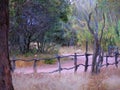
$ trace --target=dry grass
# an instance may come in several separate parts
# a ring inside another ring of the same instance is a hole
[[[120,68],[118,69],[114,67],[110,67],[108,68],[104,68],[100,74],[96,75],[90,76],[90,80],[88,86],[89,87],[88,90],[120,90]]]
[[[109,68],[103,69],[101,73],[97,75],[91,75],[88,73],[84,73],[72,74],[74,73],[63,74],[59,75],[61,74],[13,74],[13,82],[15,90],[120,90],[120,68],[118,69],[111,67]]]
[[[16,63],[16,67],[33,67],[33,63],[35,62],[32,61],[28,62],[22,61],[17,61]],[[43,61],[39,61],[38,63],[37,61],[37,66],[43,65],[45,63]]]
[[[34,58],[49,58],[53,57],[53,55],[47,54],[36,54],[34,55],[25,57],[27,56],[23,55],[20,55],[16,56],[16,59],[29,60],[33,59]],[[16,67],[29,67],[33,66],[34,61],[33,63],[33,61],[28,62],[19,60],[20,61],[16,61]],[[37,64],[37,66],[41,66],[41,65],[45,64],[43,60],[42,61],[38,61]],[[12,57],[11,58],[12,60]]]
[[[87,90],[88,77],[83,75],[65,74],[61,75],[48,75],[34,74],[22,75],[24,74],[18,75],[20,74],[14,74],[13,77],[13,82],[15,90]]]
[[[84,49],[83,49],[79,47],[73,46],[69,46],[71,47],[61,47],[59,50],[59,54],[70,54],[79,53],[80,54],[85,52]]]

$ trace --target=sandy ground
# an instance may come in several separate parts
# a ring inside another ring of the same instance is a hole
[[[58,64],[56,61],[56,63],[51,65],[47,64],[39,66],[37,66],[37,71],[35,72],[40,73],[46,73],[51,72],[58,69]],[[14,72],[15,73],[24,73],[25,74],[30,73],[34,73],[34,71],[33,67],[27,67],[19,68],[17,67]],[[61,60],[61,67],[64,68],[69,68],[74,66],[74,60],[72,58],[68,58],[70,59],[68,60],[64,61],[66,60]],[[81,56],[79,57],[78,58],[77,64],[85,64],[85,59],[86,61],[85,56]],[[84,66],[80,65],[78,68],[77,72],[84,72]],[[112,58],[110,57],[109,56],[108,63],[114,63],[115,62],[115,58],[113,56]],[[74,72],[74,69],[70,69],[72,70],[62,70],[61,73],[72,72]],[[92,62],[92,56],[89,56],[89,66]],[[90,72],[91,68],[91,67],[90,65],[87,72]],[[106,58],[104,58],[104,60],[103,64],[106,64]],[[60,72],[56,72],[54,73],[58,73]],[[115,68],[115,65],[111,65],[114,66]],[[104,66],[105,68],[107,67],[105,66]]]

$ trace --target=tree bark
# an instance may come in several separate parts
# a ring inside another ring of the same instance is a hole
[[[0,90],[14,90],[13,87],[12,83],[12,79],[10,71],[10,63],[8,51],[8,35],[9,21],[9,13],[8,8],[9,0],[0,0]]]
[[[96,73],[97,72],[96,69],[96,64],[97,58],[99,54],[99,52],[100,44],[98,39],[96,40],[95,38],[94,43],[93,53],[92,66],[92,73]]]

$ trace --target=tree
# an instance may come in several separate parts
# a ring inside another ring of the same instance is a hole
[[[10,16],[11,22],[11,30],[9,36],[10,34],[10,43],[13,48],[14,44],[16,48],[16,46],[18,47],[20,52],[24,54],[25,53],[29,52],[30,50],[29,51],[30,42],[38,42],[38,51],[43,53],[45,50],[44,48],[49,46],[48,44],[60,42],[58,38],[61,40],[61,32],[63,32],[63,30],[61,28],[61,22],[65,22],[65,24],[68,20],[68,16],[69,10],[68,6],[69,6],[66,1],[67,0],[10,0],[11,2],[10,6],[10,10],[11,18]],[[50,36],[47,34],[51,33],[56,33],[57,32],[58,39],[55,34],[55,38],[54,39],[53,34]],[[49,39],[51,40],[48,40]]]
[[[12,78],[10,72],[10,64],[8,52],[8,36],[9,22],[9,15],[8,8],[9,0],[1,0],[0,3],[0,90],[14,90],[13,87],[12,82]]]
[[[50,22],[52,22],[51,18],[46,14],[49,14],[47,9],[46,8],[45,6],[40,3],[36,3],[36,1],[35,0],[31,1],[27,0],[12,0],[11,3],[10,12],[11,10],[11,16],[10,14],[11,18],[10,17],[11,21],[11,30],[9,36],[10,34],[10,43],[12,46],[13,47],[14,45],[18,47],[20,52],[24,54],[25,53],[29,52],[30,50],[29,45],[30,47],[30,42],[34,42],[38,41],[38,39],[42,41],[44,39],[43,36],[46,30],[48,30],[50,27]],[[13,8],[11,7],[14,6]]]
[[[103,35],[103,31],[105,27],[105,16],[103,12],[103,25],[101,31],[99,28],[99,23],[100,21],[98,19],[98,15],[99,17],[97,8],[96,6],[95,11],[95,16],[92,18],[94,18],[93,22],[96,24],[93,26],[91,26],[91,24],[92,20],[91,20],[93,12],[92,14],[92,11],[89,15],[89,17],[87,21],[86,19],[87,23],[88,29],[93,36],[94,40],[93,56],[92,63],[92,71],[93,73],[97,73],[98,72],[97,69],[97,59],[98,55],[101,55],[102,51],[101,43]],[[99,36],[99,30],[101,32]]]
[[[80,22],[78,23],[84,22],[82,21],[86,22],[85,24],[87,27],[89,31],[93,38],[94,43],[93,47],[93,51],[92,66],[92,70],[91,68],[92,73],[96,73],[98,72],[97,67],[98,60],[102,59],[101,58],[101,55],[103,55],[102,53],[102,49],[101,44],[103,35],[103,31],[105,27],[105,16],[104,12],[100,9],[95,1],[95,0],[87,2],[89,0],[79,0],[81,1],[76,1],[75,5],[76,5],[77,12],[76,16],[77,14],[77,18]],[[89,38],[85,39],[88,40],[89,40]],[[97,58],[98,56],[99,58],[99,59]]]

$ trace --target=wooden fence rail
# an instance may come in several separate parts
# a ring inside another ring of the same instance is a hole
[[[88,54],[87,52],[83,55],[81,55],[76,53],[72,55],[68,55],[64,56],[56,55],[55,57],[51,58],[35,58],[27,60],[23,59],[25,60],[21,59],[19,59],[15,58],[15,57],[11,59],[11,61],[12,71],[13,73],[16,68],[16,62],[18,61],[31,62],[35,62],[33,64],[33,68],[34,72],[37,72],[37,67],[36,69],[37,65],[37,62],[43,60],[53,60],[53,59],[57,60],[58,64],[58,69],[48,73],[52,73],[57,72],[61,73],[62,70],[69,70],[74,69],[74,72],[77,72],[78,68],[78,67],[82,66],[86,67],[84,69],[85,73],[87,71],[89,66],[93,66],[92,65],[88,63],[89,59],[89,55],[90,56],[94,54]],[[97,64],[99,69],[104,66],[108,67],[110,65],[116,65],[114,66],[118,67],[118,62],[119,64],[120,60],[118,60],[118,58],[120,54],[119,53],[115,53],[115,55],[113,56],[109,56],[107,55],[103,57],[106,57],[106,63],[104,64],[102,64],[102,61],[96,62],[99,64]],[[62,68],[61,63],[61,58],[66,58],[67,57],[73,57],[74,59],[74,66],[69,68]],[[78,57],[82,57],[80,56],[85,56],[85,60],[86,58],[85,63],[86,64],[80,64],[76,63],[78,62]],[[110,57],[114,57],[115,58],[115,62],[114,63],[110,63],[108,62],[109,58]]]

